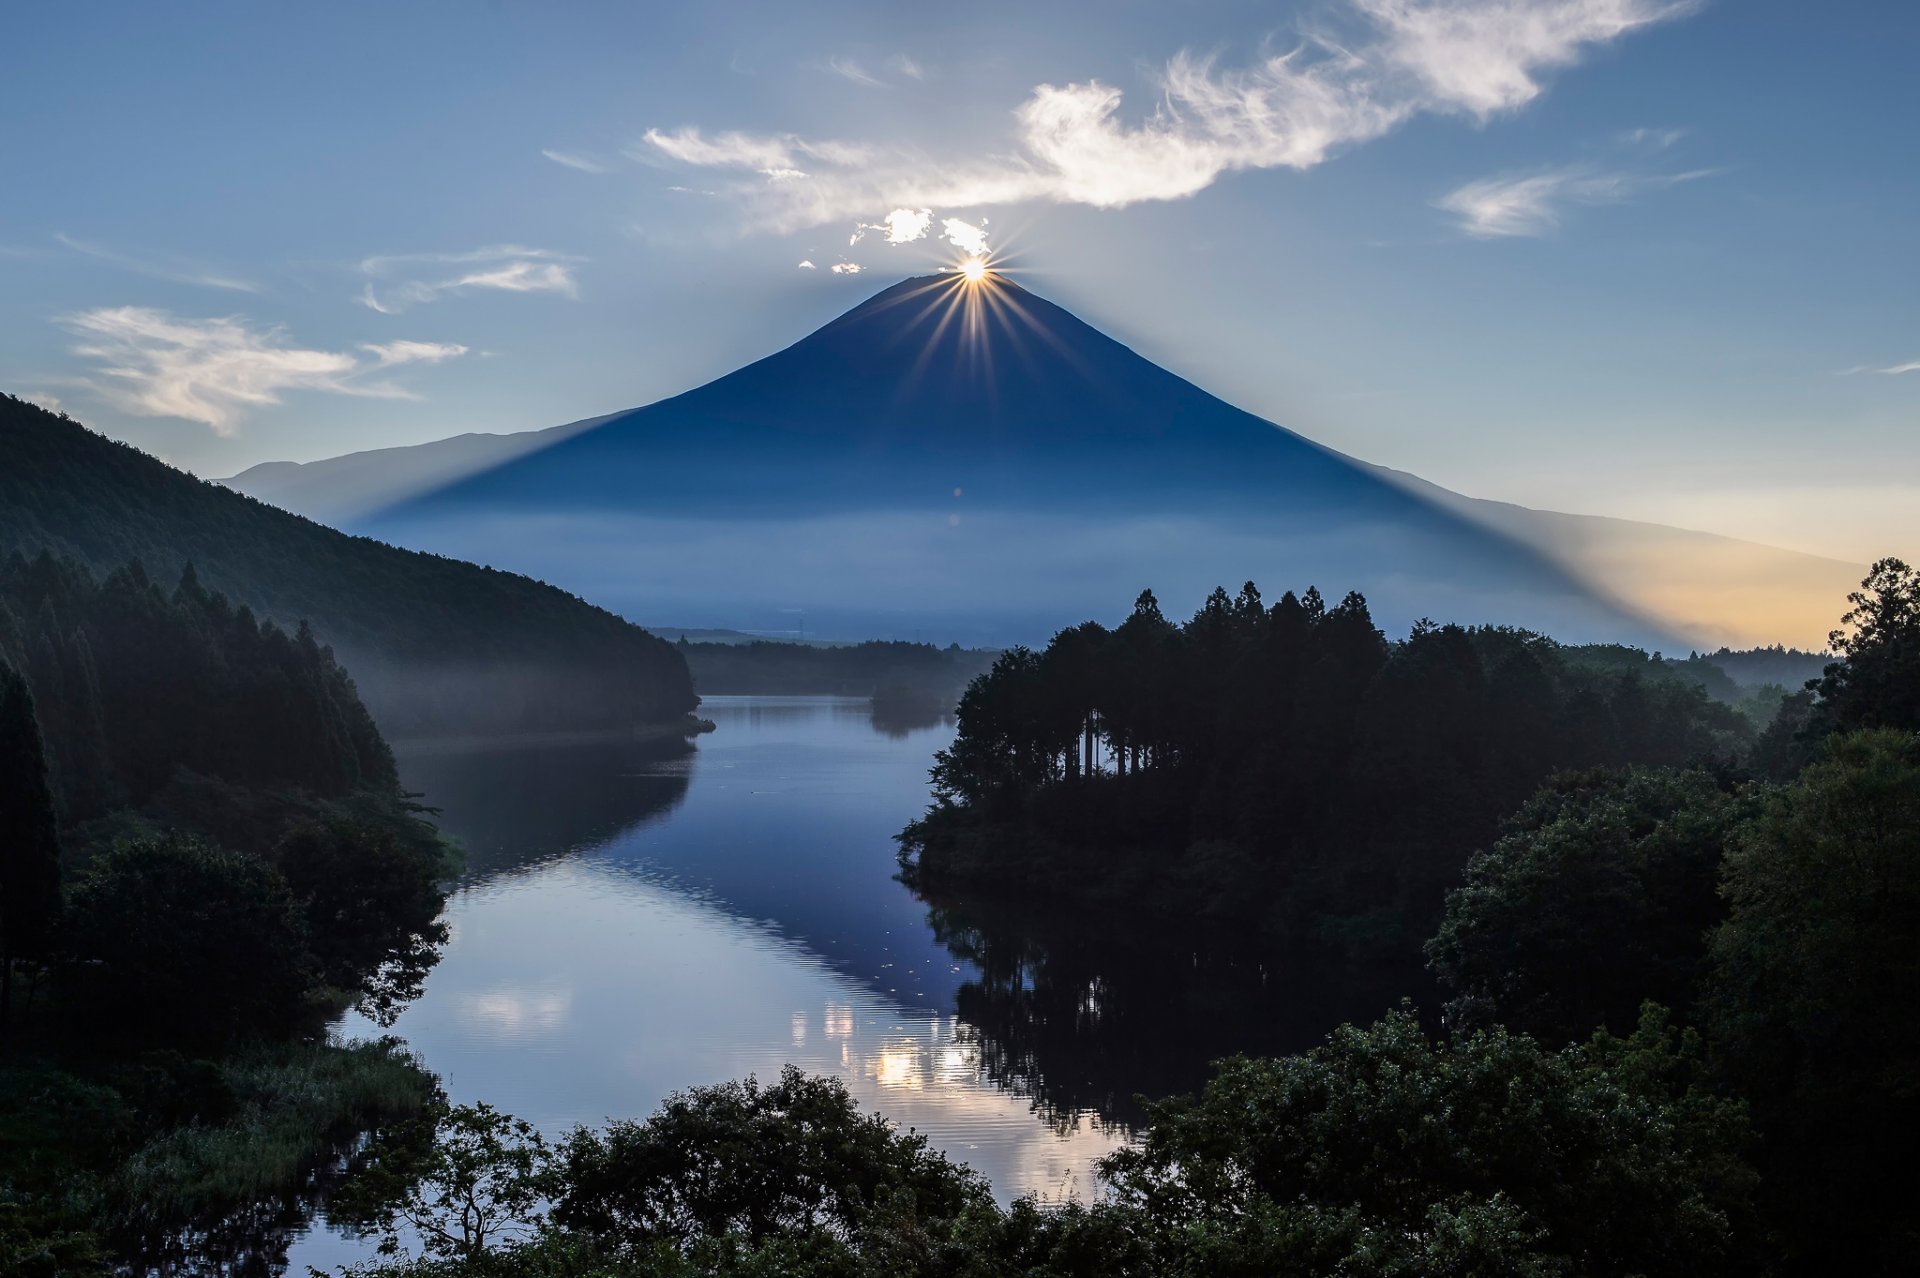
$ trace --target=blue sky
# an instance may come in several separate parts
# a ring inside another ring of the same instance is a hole
[[[1855,559],[1920,552],[1920,168],[1919,5],[1771,0],[1330,0],[1293,4],[888,5],[535,4],[10,6],[0,24],[10,61],[0,94],[0,382],[204,475],[461,433],[528,429],[628,407],[679,391],[788,343],[896,278],[950,264],[973,232],[1024,282],[1217,394],[1343,450],[1479,496],[1712,529]]]

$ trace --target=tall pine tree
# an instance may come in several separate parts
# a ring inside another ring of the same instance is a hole
[[[0,659],[0,1028],[10,1017],[15,963],[44,960],[61,903],[58,829],[41,736],[30,691],[23,677],[8,663]]]

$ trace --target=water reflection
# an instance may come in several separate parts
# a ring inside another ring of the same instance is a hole
[[[657,758],[624,746],[401,755],[402,779],[444,810],[443,824],[468,844],[472,874],[448,905],[449,942],[421,997],[393,1026],[460,1101],[486,1100],[550,1132],[650,1113],[674,1090],[797,1066],[842,1077],[860,1102],[987,1174],[1000,1197],[1096,1193],[1092,1162],[1124,1141],[1141,1114],[1134,1098],[1194,1089],[1218,1055],[1303,1048],[1341,1019],[1371,1019],[1407,987],[1406,977],[1279,966],[1201,950],[1122,917],[1021,910],[971,900],[920,901],[894,879],[894,834],[926,805],[931,756],[952,739],[952,721],[880,724],[864,699],[714,697],[701,710],[719,726],[691,755]],[[294,1264],[327,1266],[363,1257],[365,1245],[319,1229],[294,1247]],[[350,1018],[342,1032],[371,1037],[376,1027]]]
[[[928,924],[935,937],[973,974],[954,994],[962,1041],[971,1048],[983,1073],[997,1085],[1031,1100],[1037,1115],[1059,1128],[1089,1118],[1123,1132],[1135,1129],[1143,1116],[1139,1096],[1158,1098],[1196,1090],[1208,1080],[1211,1062],[1229,1054],[1270,1055],[1306,1050],[1342,1021],[1370,1022],[1406,994],[1423,994],[1427,976],[1404,967],[1366,968],[1314,956],[1253,955],[1164,933],[1159,926],[1102,909],[1094,918],[984,902],[947,901],[928,905]]]
[[[457,740],[404,746],[397,753],[405,785],[441,813],[436,819],[444,832],[459,840],[467,852],[467,879],[476,881],[602,844],[671,813],[686,797],[694,751],[680,740],[648,742],[573,741],[538,745],[503,745]]]

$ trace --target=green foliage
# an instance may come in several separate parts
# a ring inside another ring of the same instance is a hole
[[[1805,1263],[1831,1264],[1834,1272],[1893,1272],[1920,1250],[1920,1224],[1913,1213],[1920,1189],[1909,1144],[1920,1117],[1920,1024],[1907,1012],[1920,975],[1920,738],[1910,731],[1879,729],[1829,737],[1823,758],[1771,799],[1740,837],[1726,861],[1723,886],[1729,916],[1712,937],[1706,997],[1707,1019],[1722,1072],[1750,1099],[1768,1144],[1766,1166],[1773,1179],[1773,1206],[1790,1224]]]
[[[602,609],[530,578],[346,535],[182,472],[22,400],[0,395],[0,553],[51,551],[106,574],[135,559],[169,579],[192,563],[206,584],[252,612],[291,630],[302,618],[353,667],[360,688],[390,736],[608,727],[677,722],[697,705],[685,664],[672,646]]]
[[[418,989],[447,935],[439,916],[445,900],[441,879],[452,868],[447,848],[424,822],[377,824],[340,814],[296,826],[274,847],[271,857],[301,908],[323,980],[331,986],[360,993],[367,1014],[386,1023]]]
[[[425,1140],[407,1143],[392,1158],[368,1168],[354,1191],[368,1223],[383,1232],[382,1254],[397,1254],[403,1229],[418,1239],[427,1257],[472,1263],[499,1249],[518,1250],[537,1236],[546,1218],[545,1202],[551,1179],[547,1142],[530,1125],[484,1105],[442,1107],[435,1115]]]
[[[916,1218],[945,1219],[989,1201],[984,1180],[929,1150],[924,1136],[899,1134],[882,1118],[861,1115],[839,1080],[806,1076],[789,1066],[775,1084],[763,1086],[754,1079],[689,1090],[672,1097],[645,1123],[616,1122],[600,1133],[579,1128],[564,1143],[555,1218],[561,1225],[628,1248],[701,1254],[718,1245],[760,1247],[777,1237],[808,1249],[846,1245],[858,1252],[869,1229],[903,1211]]]
[[[24,679],[4,659],[0,659],[0,1039],[4,1039],[11,1016],[15,967],[21,961],[39,965],[48,959],[61,904],[59,831],[33,699]]]
[[[107,1261],[133,1272],[254,1272],[242,1265],[268,1265],[356,1160],[370,1137],[421,1112],[436,1094],[436,1081],[391,1041],[344,1046],[298,1045],[253,1049],[220,1063],[160,1051],[67,1065],[17,1057],[0,1068],[0,1274],[80,1275],[107,1271]]]
[[[92,1034],[118,1040],[220,1042],[283,1030],[298,1019],[315,978],[305,919],[282,874],[259,859],[218,849],[188,836],[170,835],[121,846],[99,858],[77,885],[68,912],[65,942],[70,957],[61,975],[68,1012]]]
[[[1586,1037],[1598,1024],[1626,1033],[1645,998],[1683,1009],[1689,1002],[1707,931],[1724,915],[1717,892],[1721,858],[1740,818],[1754,806],[1704,771],[1635,768],[1561,774],[1508,820],[1508,834],[1467,862],[1464,885],[1449,894],[1439,933],[1426,946],[1431,965],[1453,997],[1447,1016],[1456,1026],[1495,1022],[1557,1043]]]
[[[1365,1029],[1342,1027],[1326,1045],[1297,1058],[1228,1061],[1202,1095],[1157,1106],[1144,1140],[1107,1160],[1116,1202],[1161,1249],[1155,1272],[1187,1274],[1308,1273],[1686,1275],[1750,1272],[1752,1176],[1741,1159],[1747,1132],[1738,1105],[1715,1098],[1692,1083],[1692,1040],[1667,1029],[1662,1012],[1652,1007],[1629,1040],[1606,1037],[1553,1054],[1501,1029],[1432,1042],[1407,1011]]]
[[[1751,1174],[1742,1158],[1747,1132],[1739,1107],[1695,1087],[1694,1040],[1670,1030],[1651,1005],[1637,1032],[1553,1053],[1501,1031],[1430,1042],[1409,1012],[1390,1016],[1370,1029],[1344,1029],[1313,1053],[1271,1061],[1228,1060],[1203,1095],[1160,1104],[1142,1141],[1107,1160],[1110,1201],[1048,1208],[1029,1198],[1000,1209],[976,1175],[926,1151],[924,1140],[858,1114],[840,1083],[786,1072],[775,1087],[735,1083],[678,1095],[645,1123],[576,1131],[542,1173],[539,1142],[492,1111],[454,1111],[447,1164],[435,1160],[414,1198],[444,1205],[427,1214],[428,1255],[356,1271],[385,1278],[480,1278],[493,1275],[801,1275],[819,1278],[1153,1278],[1312,1273],[1423,1275],[1697,1275],[1752,1272]],[[437,1222],[482,1205],[499,1211],[520,1228],[491,1247]],[[551,1220],[540,1221],[541,1188],[555,1200]]]
[[[1357,593],[1329,609],[1313,589],[1265,607],[1251,582],[1235,598],[1218,589],[1184,626],[1166,621],[1149,591],[1117,630],[1090,623],[1058,634],[1043,652],[1008,651],[961,698],[957,740],[935,760],[935,807],[902,835],[902,865],[911,882],[1155,902],[1169,915],[1207,918],[1284,936],[1374,938],[1370,945],[1401,946],[1428,929],[1469,852],[1497,835],[1500,819],[1555,770],[1632,763],[1680,765],[1739,752],[1753,730],[1733,708],[1710,700],[1697,680],[1663,675],[1636,649],[1608,662],[1521,631],[1420,624],[1399,644],[1385,641]]]

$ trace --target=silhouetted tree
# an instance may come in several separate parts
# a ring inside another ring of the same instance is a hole
[[[0,1033],[10,1020],[16,964],[23,962],[38,964],[47,959],[60,908],[60,851],[58,827],[32,695],[20,673],[0,658]]]

